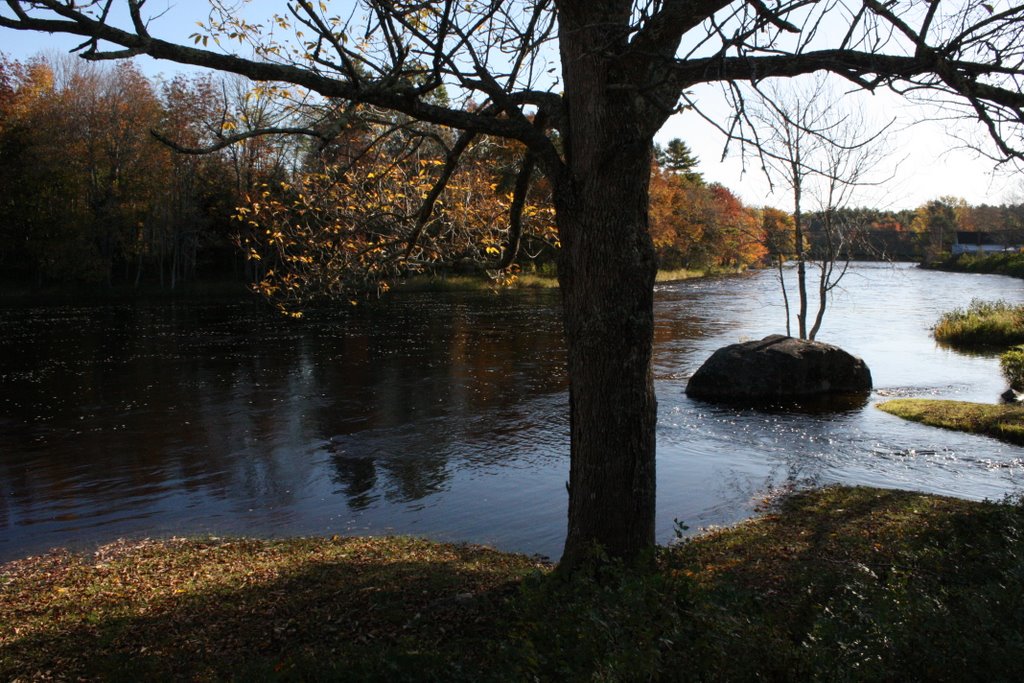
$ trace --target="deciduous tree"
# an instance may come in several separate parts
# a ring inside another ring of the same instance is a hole
[[[760,106],[753,109],[752,119],[757,127],[746,141],[756,144],[759,156],[769,173],[791,193],[793,204],[793,251],[797,273],[797,330],[800,338],[814,340],[822,324],[830,293],[845,275],[854,242],[858,239],[858,226],[842,213],[854,188],[883,180],[868,177],[884,157],[886,126],[873,131],[858,112],[843,109],[823,78],[818,77],[806,88],[786,94],[774,88],[759,93]],[[817,267],[817,302],[813,323],[809,322],[808,264]],[[780,269],[780,284],[783,288],[787,316],[786,327],[790,330],[788,298]],[[808,212],[808,203],[814,211]]]
[[[349,5],[301,0],[280,3],[280,14],[261,27],[218,0],[192,46],[161,38],[159,18],[148,16],[144,0],[8,0],[0,12],[0,28],[74,34],[83,39],[82,55],[96,60],[141,54],[299,86],[336,101],[370,105],[463,132],[464,136],[490,135],[520,141],[526,167],[537,166],[551,183],[561,248],[559,270],[570,384],[571,452],[568,529],[563,561],[568,568],[587,558],[597,544],[612,556],[634,556],[654,544],[656,403],[652,378],[654,249],[649,232],[648,196],[653,136],[693,88],[704,83],[740,84],[828,70],[858,88],[938,93],[983,122],[1001,158],[1020,156],[1024,65],[1024,6],[995,7],[982,0],[825,3],[706,0],[499,0],[487,3],[365,0],[354,13]],[[275,42],[274,36],[295,28],[293,42]],[[334,128],[326,124],[313,133],[328,138]]]
[[[928,202],[916,210],[911,225],[911,230],[916,233],[924,247],[925,262],[939,260],[942,255],[949,252],[958,227],[958,208],[965,204],[964,200],[954,197],[943,197]]]

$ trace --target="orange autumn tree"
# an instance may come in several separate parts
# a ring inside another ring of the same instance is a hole
[[[236,217],[247,228],[241,241],[250,258],[265,265],[265,275],[253,288],[288,316],[301,317],[303,308],[316,300],[344,298],[355,304],[360,293],[386,291],[391,281],[410,274],[443,271],[484,271],[501,283],[516,278],[515,256],[524,247],[558,246],[547,184],[534,178],[528,187],[522,175],[510,171],[521,153],[516,142],[483,137],[466,142],[441,129],[417,128],[367,112],[362,123],[309,158],[306,168],[288,181],[261,184],[239,209]],[[509,212],[515,202],[522,203],[522,211]],[[448,162],[455,156],[461,160],[457,166]]]
[[[719,184],[712,184],[709,189],[713,198],[711,220],[717,229],[715,234],[717,262],[717,266],[734,268],[743,267],[760,262],[768,255],[760,225],[755,212],[745,207],[739,199],[727,188]]]
[[[253,288],[287,315],[297,318],[312,300],[343,297],[355,303],[361,294],[386,291],[394,279],[417,273],[445,271],[487,272],[500,284],[516,279],[515,254],[531,258],[558,247],[550,190],[543,178],[530,178],[529,191],[518,165],[523,152],[517,143],[483,136],[466,142],[440,129],[416,127],[365,108],[354,116],[362,119],[309,155],[305,169],[286,181],[261,183],[238,211],[237,218],[243,225],[240,240],[250,259],[262,266],[264,275]],[[723,186],[705,184],[699,173],[684,172],[654,163],[651,170],[651,232],[662,268],[747,267],[767,257],[756,215]],[[456,155],[462,161],[457,168],[447,162]],[[510,211],[516,202],[522,203],[522,211]],[[509,221],[509,215],[520,216],[518,224]]]
[[[687,268],[704,266],[703,259],[698,255],[704,236],[705,221],[701,218],[706,214],[709,196],[701,180],[674,173],[655,163],[652,167],[649,201],[650,205],[650,231],[661,268]]]
[[[706,184],[698,174],[677,172],[654,163],[651,173],[650,198],[650,229],[660,267],[705,269],[715,267],[743,268],[762,262],[768,254],[756,212],[744,206],[732,192],[720,184]]]

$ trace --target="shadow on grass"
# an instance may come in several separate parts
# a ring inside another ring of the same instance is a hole
[[[674,560],[685,566],[702,566],[707,603],[727,613],[744,615],[734,632],[743,635],[741,646],[711,618],[708,633],[720,662],[743,661],[743,650],[759,652],[760,663],[745,671],[777,680],[1020,680],[1024,674],[1024,594],[1024,513],[1019,505],[981,503],[921,494],[856,487],[800,493],[785,501],[779,511],[755,522],[702,539],[681,549]]]
[[[52,622],[23,636],[0,640],[0,677],[79,677],[123,680],[299,678],[377,680],[433,680],[478,679],[483,672],[482,650],[498,638],[496,616],[502,613],[501,605],[515,592],[516,578],[530,570],[531,561],[476,548],[452,549],[444,558],[426,557],[420,562],[406,557],[392,562],[385,552],[322,560],[305,561],[267,581],[258,566],[248,578],[233,565],[245,557],[210,546],[190,570],[201,576],[213,576],[209,587],[180,594],[152,596],[154,587],[143,584],[121,597],[102,594],[108,583],[93,583],[75,603],[45,606]],[[239,579],[217,582],[219,564]],[[412,542],[427,554],[437,554],[423,542]]]
[[[528,557],[406,539],[367,539],[158,543],[85,561],[69,555],[16,567],[0,582],[0,678],[77,677],[111,679],[232,679],[630,681],[635,680],[1024,681],[1024,509],[1018,504],[981,503],[899,491],[839,487],[795,494],[761,518],[658,551],[657,571],[636,571],[610,561],[567,576],[542,572]],[[8,623],[21,624],[12,636]]]

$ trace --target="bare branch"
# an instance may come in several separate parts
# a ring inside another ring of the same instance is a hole
[[[156,130],[151,130],[150,134],[157,140],[176,152],[189,155],[203,155],[224,149],[239,142],[250,139],[270,135],[280,135],[285,134],[311,136],[323,140],[322,133],[313,129],[302,127],[275,127],[271,128],[257,128],[240,133],[226,136],[220,136],[219,140],[213,144],[199,147],[194,147],[180,144]]]
[[[458,166],[462,155],[475,137],[475,133],[466,131],[460,136],[453,147],[447,152],[444,166],[440,175],[427,194],[422,203],[416,219],[414,229],[406,239],[405,259],[409,258],[416,247],[425,228],[428,224],[433,213],[436,202],[445,189],[448,183]]]

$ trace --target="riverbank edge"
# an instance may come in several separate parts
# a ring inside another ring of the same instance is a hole
[[[975,254],[961,254],[930,263],[921,263],[920,267],[926,269],[951,272],[986,274],[996,274],[1019,278],[1024,278],[1024,254],[1016,252],[1002,252],[1000,253],[979,255]]]
[[[1024,673],[1019,656],[1023,600],[1024,512],[1020,504],[976,502],[904,491],[839,486],[793,493],[777,498],[759,517],[658,550],[655,571],[630,570],[614,564],[565,578],[540,559],[475,546],[446,544],[411,538],[177,539],[112,543],[87,554],[57,551],[0,565],[0,678],[233,679],[462,680],[804,679],[1009,679]]]
[[[101,285],[36,288],[0,282],[0,303],[25,302],[62,303],[144,300],[167,300],[201,298],[252,298],[253,292],[249,285],[236,281],[203,281],[187,283],[172,288],[149,284],[137,287],[130,285]],[[557,276],[542,272],[525,272],[503,285],[485,274],[473,275],[418,275],[394,282],[390,292],[452,292],[514,289],[552,289],[558,287]],[[739,274],[748,270],[744,268],[714,268],[705,269],[686,269],[658,270],[655,282],[664,283],[706,277],[715,277]]]
[[[395,284],[391,292],[475,291],[513,289],[551,289],[558,288],[557,276],[551,274],[526,272],[518,275],[508,283],[500,284],[486,275],[424,275],[410,277]],[[658,270],[656,274],[656,283],[667,283],[707,277],[718,277],[738,274],[746,272],[745,268],[716,268],[703,269],[684,269]]]
[[[1024,407],[1014,404],[984,404],[951,400],[906,398],[892,400],[877,404],[876,407],[888,413],[907,420],[939,428],[989,436],[1014,445],[1024,446]]]

